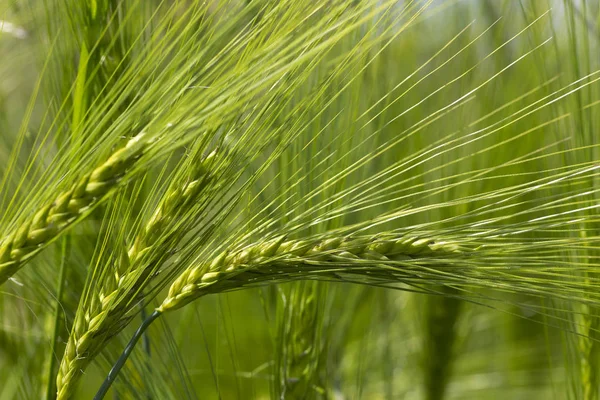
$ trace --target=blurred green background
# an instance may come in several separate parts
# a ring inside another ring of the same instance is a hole
[[[600,3],[587,0],[472,0],[468,1],[433,1],[414,20],[376,25],[376,18],[340,40],[297,90],[283,115],[305,108],[307,113],[273,122],[277,126],[301,126],[299,136],[250,188],[241,213],[230,223],[242,225],[256,215],[274,220],[273,231],[305,212],[306,235],[372,219],[391,210],[410,208],[413,212],[368,231],[417,229],[474,232],[482,220],[516,232],[527,221],[550,214],[563,223],[558,229],[544,228],[543,237],[580,237],[576,221],[569,225],[559,214],[570,210],[590,223],[585,233],[598,228],[594,209],[581,211],[586,203],[597,204],[597,175],[536,188],[532,182],[598,162],[599,86]],[[292,333],[281,333],[290,324],[285,315],[298,315],[291,298],[310,287],[316,302],[309,320],[318,340],[316,385],[299,397],[341,399],[597,399],[599,380],[592,373],[592,389],[585,389],[581,360],[587,357],[597,364],[595,330],[579,320],[587,314],[594,325],[596,308],[551,294],[563,290],[549,278],[539,276],[548,291],[539,296],[513,289],[488,290],[472,282],[465,300],[457,300],[450,291],[441,297],[401,290],[345,282],[285,283],[206,297],[153,323],[116,382],[112,399],[263,399],[280,397],[281,351]],[[7,166],[18,141],[21,149],[2,190],[15,192],[28,158],[45,131],[54,141],[38,158],[53,160],[69,129],[50,125],[49,121],[73,121],[72,107],[60,108],[76,81],[82,43],[97,40],[104,28],[118,38],[110,53],[124,64],[114,66],[98,52],[98,87],[90,86],[84,109],[130,65],[145,57],[143,42],[131,41],[148,21],[159,21],[165,2],[124,0],[110,3],[116,19],[105,26],[85,26],[84,2],[0,0],[0,158]],[[0,291],[0,399],[33,399],[45,392],[49,359],[60,359],[101,231],[104,210],[98,210],[71,230],[70,240],[76,243],[65,259],[62,238],[34,260]],[[142,319],[138,318],[110,344],[85,375],[77,398],[90,399]],[[372,41],[343,74],[335,75],[327,87],[323,83],[341,57],[363,40]],[[493,206],[496,193],[513,186],[519,196],[506,208]],[[140,193],[150,193],[162,170],[155,165]],[[67,263],[63,291],[57,303],[57,265]],[[587,273],[574,268],[564,274],[592,274],[597,255],[590,250]],[[335,175],[365,157],[369,161],[341,179]],[[397,1],[398,11],[428,3]],[[360,189],[343,199],[334,197],[354,184]],[[58,309],[61,322],[55,346],[53,329]],[[192,1],[176,1],[181,10],[200,4]],[[333,183],[313,197],[308,195],[330,179]],[[264,206],[282,193],[287,193],[277,205]],[[534,230],[520,235],[534,241],[539,233]],[[588,192],[586,199],[567,200],[568,196]],[[335,215],[330,220],[317,218],[327,211]],[[158,305],[164,291],[145,308]],[[378,185],[361,184],[376,176]],[[324,87],[324,94],[314,95],[315,87]],[[132,97],[144,87],[130,89]],[[390,175],[376,175],[390,167]],[[566,264],[572,254],[562,253]],[[593,276],[587,289],[594,291]],[[500,274],[482,279],[502,279]]]

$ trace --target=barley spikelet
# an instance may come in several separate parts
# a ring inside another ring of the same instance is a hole
[[[171,286],[167,297],[157,310],[161,312],[182,307],[197,298],[210,293],[215,293],[238,288],[257,282],[276,279],[287,271],[300,272],[314,270],[327,271],[327,267],[339,267],[343,265],[357,264],[360,268],[391,260],[410,260],[423,257],[444,256],[452,256],[462,252],[459,247],[455,244],[414,237],[390,238],[372,236],[368,237],[346,238],[342,237],[308,241],[301,240],[285,241],[285,237],[253,245],[237,252],[230,254],[226,251],[209,263],[197,265],[184,271]]]
[[[180,217],[190,202],[196,201],[210,179],[209,168],[215,156],[214,152],[203,159],[185,182],[170,189],[166,194],[147,224],[143,227],[128,252],[124,252],[116,263],[114,277],[106,282],[98,289],[92,288],[91,302],[78,311],[76,321],[68,341],[57,378],[58,399],[68,399],[72,394],[75,386],[85,368],[101,350],[107,341],[125,327],[131,318],[126,315],[132,304],[140,300],[138,291],[147,281],[160,263],[168,256],[168,250],[178,239],[178,233],[164,234],[166,227]]]
[[[90,173],[82,177],[73,187],[57,196],[53,202],[43,207],[16,230],[6,236],[0,244],[0,286],[20,269],[27,260],[31,258],[47,244],[62,233],[88,210],[98,203],[110,190],[116,187],[126,173],[143,154],[149,143],[144,133],[140,133],[129,140],[125,146],[114,153],[102,164]]]

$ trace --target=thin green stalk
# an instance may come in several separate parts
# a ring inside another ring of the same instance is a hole
[[[321,312],[319,308],[318,282],[300,282],[298,286],[294,287],[285,307],[284,317],[281,321],[282,325],[281,338],[282,342],[278,347],[278,351],[282,352],[279,368],[280,376],[278,380],[280,397],[287,399],[313,399],[324,392],[319,364],[322,358],[323,347],[320,339],[322,335]]]
[[[107,377],[94,397],[94,400],[99,400],[103,399],[118,375],[140,338],[148,328],[162,313],[156,310],[145,319],[137,330],[120,357],[111,369]]]
[[[583,400],[598,400],[598,394],[598,358],[600,354],[598,347],[596,336],[600,326],[597,307],[586,307],[587,309],[583,315],[581,327],[582,332],[578,340],[578,346],[581,357],[580,362],[581,380],[583,392],[582,397]]]
[[[425,330],[423,338],[424,354],[424,387],[426,400],[443,400],[446,395],[446,390],[451,376],[457,336],[457,325],[461,311],[464,306],[462,300],[457,297],[461,293],[453,288],[445,286],[435,291],[440,295],[426,295],[425,304]]]
[[[600,376],[598,369],[600,366],[600,348],[598,344],[598,338],[600,330],[600,308],[592,305],[583,305],[581,314],[577,316],[579,321],[577,328],[581,335],[577,339],[577,344],[580,356],[580,366],[581,382],[583,391],[582,396],[582,400],[597,400],[599,396],[599,389],[598,385]],[[597,278],[597,274],[591,273],[586,273],[585,280],[592,288],[593,283]],[[593,250],[587,250],[591,260],[591,258],[595,255]]]
[[[151,349],[150,342],[149,338],[145,332],[142,339],[143,347],[143,348],[145,352],[149,357],[151,354]],[[145,321],[148,316],[146,310],[146,305],[141,303],[140,308],[140,317],[142,321]]]
[[[60,261],[59,274],[57,284],[57,292],[56,296],[57,302],[54,315],[52,340],[51,341],[51,347],[49,353],[49,360],[47,372],[47,383],[45,395],[45,400],[52,400],[56,397],[55,382],[55,372],[57,364],[56,352],[58,339],[63,326],[62,322],[64,317],[62,311],[62,302],[64,287],[66,282],[65,278],[66,274],[66,266],[71,245],[71,235],[66,235],[62,240],[62,244],[60,253]]]

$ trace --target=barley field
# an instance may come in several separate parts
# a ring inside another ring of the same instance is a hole
[[[591,0],[0,0],[0,399],[228,399],[600,400],[600,2]]]

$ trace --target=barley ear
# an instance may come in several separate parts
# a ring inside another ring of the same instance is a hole
[[[185,270],[171,285],[168,295],[157,310],[163,312],[179,308],[204,295],[240,288],[246,285],[274,279],[289,271],[302,275],[303,269],[307,273],[316,269],[320,274],[327,275],[326,267],[343,265],[364,267],[368,265],[375,266],[383,262],[394,260],[411,260],[438,256],[451,257],[462,253],[461,248],[455,244],[414,236],[386,237],[373,236],[361,237],[328,237],[318,239],[285,241],[285,236],[251,245],[232,253],[226,251],[210,262],[200,263]]]
[[[357,264],[363,274],[365,266],[378,266],[381,262],[399,258],[412,260],[439,256],[448,258],[462,253],[462,249],[455,244],[411,236],[389,236],[343,237],[335,235],[306,240],[286,240],[286,236],[282,235],[271,240],[256,243],[236,251],[223,251],[211,261],[199,263],[183,271],[172,284],[166,298],[136,333],[108,376],[94,399],[102,399],[132,350],[139,337],[151,322],[165,312],[176,310],[207,294],[236,289],[257,282],[276,282],[290,270],[306,278],[315,277],[309,274],[316,268],[318,273],[327,275],[327,267],[332,266],[338,271],[341,265]],[[294,307],[300,308],[291,312],[294,329],[290,332],[289,357],[281,368],[283,378],[280,383],[285,390],[299,398],[305,398],[304,393],[324,393],[320,380],[318,365],[322,350],[317,340],[318,333],[309,330],[318,315],[315,293],[316,283],[307,283],[305,290],[297,293]]]
[[[120,252],[114,263],[106,268],[114,268],[114,273],[100,285],[94,285],[90,293],[91,301],[78,310],[79,321],[73,327],[57,378],[58,399],[67,399],[72,394],[75,385],[88,364],[101,350],[104,344],[126,326],[129,321],[126,314],[131,305],[141,299],[138,291],[152,278],[152,274],[165,258],[169,248],[185,233],[185,229],[178,229],[175,233],[163,234],[162,230],[171,231],[169,224],[176,223],[180,217],[185,215],[186,205],[197,200],[212,178],[210,169],[215,157],[214,151],[202,159],[193,171],[183,182],[178,182],[170,187],[147,223],[141,227],[131,247]]]
[[[34,256],[49,243],[56,238],[89,210],[103,199],[113,189],[118,186],[124,175],[144,153],[149,143],[145,134],[141,133],[129,140],[125,146],[114,153],[102,164],[82,178],[68,190],[58,195],[52,203],[43,207],[30,218],[26,220],[14,231],[5,236],[0,245],[0,285],[4,283],[22,267],[26,261]]]

